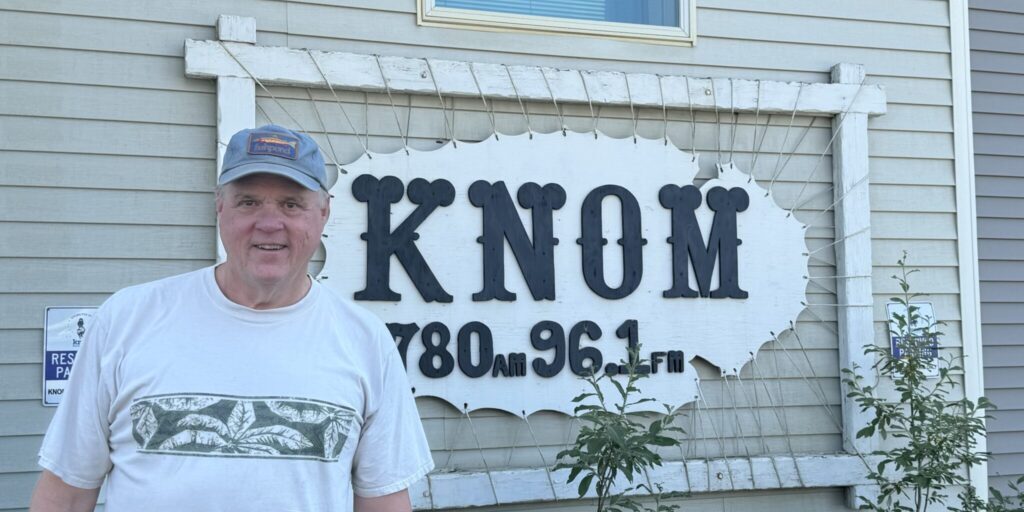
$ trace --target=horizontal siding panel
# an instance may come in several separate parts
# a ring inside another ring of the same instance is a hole
[[[1003,281],[1024,282],[1024,262],[1016,261],[1001,261],[981,260],[979,263],[979,279],[982,281]]]
[[[215,18],[208,26],[179,25],[131,20],[121,20],[29,12],[7,11],[0,15],[0,44],[6,45],[72,49],[147,55],[180,57],[184,55],[184,40],[188,38],[202,40],[216,39]]]
[[[39,476],[38,472],[34,471],[32,472],[0,474],[0,509],[11,509],[27,507],[32,491]]]
[[[996,403],[997,409],[988,411],[992,418],[986,421],[986,427],[989,432],[1007,433],[1020,432],[1024,430],[1020,427],[1024,424],[1024,410],[1007,408],[1002,406],[1002,404]]]
[[[1024,394],[1024,365],[1017,367],[1003,367],[987,365],[984,372],[985,390],[1006,389],[1015,389]],[[1021,311],[1024,311],[1024,305],[1021,305]],[[1024,446],[1021,446],[1021,452],[1024,452]]]
[[[40,435],[45,433],[53,416],[56,411],[56,407],[43,407],[40,400],[11,400],[0,402],[0,436]],[[40,381],[37,386],[43,386]]]
[[[154,259],[160,260],[177,259],[214,261],[216,254],[216,238],[213,226],[214,218],[212,209],[206,226],[160,226],[123,224],[117,225],[22,223],[0,223],[0,257],[49,258]]]
[[[195,158],[199,156],[215,157],[216,133],[214,127],[209,127],[81,120],[47,119],[28,117],[0,116],[0,124],[19,127],[0,139],[0,150],[88,153],[97,154]]]
[[[932,78],[950,78],[949,56],[936,52],[913,52],[913,59],[906,51],[882,49],[844,48],[839,52],[833,47],[787,43],[766,44],[762,42],[703,37],[693,51],[680,52],[675,47],[626,43],[589,37],[586,45],[566,44],[552,44],[552,37],[533,34],[488,32],[422,26],[419,30],[400,32],[385,40],[377,27],[411,25],[415,19],[413,14],[397,14],[326,7],[306,4],[292,4],[289,9],[290,46],[373,53],[394,54],[390,47],[381,44],[396,44],[417,46],[417,55],[423,56],[424,47],[435,47],[439,41],[445,41],[445,47],[429,52],[445,59],[442,52],[457,50],[469,50],[489,52],[512,52],[530,55],[531,61],[535,55],[590,58],[596,55],[619,61],[681,63],[714,63],[719,66],[809,71],[828,69],[837,61],[872,62],[872,74]],[[777,17],[761,16],[762,24],[774,23]],[[698,26],[708,27],[700,19],[702,14],[698,11]],[[787,59],[778,59],[779,52],[786,52]],[[352,40],[334,39],[343,34]],[[801,30],[808,30],[806,22]],[[623,63],[615,63],[621,69]]]
[[[868,135],[869,155],[876,156],[937,159],[938,158],[953,159],[952,141],[953,137],[952,133],[899,132],[891,131],[870,131]]]
[[[969,4],[971,11],[981,10],[992,11],[999,11],[1009,13],[1015,13],[1024,14],[1024,5],[1017,0],[971,0]]]
[[[900,158],[872,157],[869,162],[870,170],[870,182],[877,184],[910,184],[955,186],[955,174],[952,160],[942,159],[922,159]],[[831,165],[827,169],[831,174]],[[829,176],[829,183],[831,183],[831,176]]]
[[[904,250],[908,253],[907,265],[914,268],[927,267],[956,267],[958,258],[957,245],[956,241],[934,240],[872,240],[872,259],[877,268],[894,265],[903,255]],[[924,279],[920,281],[931,282]]]
[[[985,346],[983,349],[983,357],[987,367],[1014,367],[1019,374],[1017,380],[1020,387],[1024,388],[1024,345],[1016,345],[1014,346]],[[1024,334],[1024,323],[1020,328],[1021,334]],[[1024,430],[1024,424],[1021,429]]]
[[[0,46],[5,59],[5,65],[0,67],[0,79],[72,84],[100,85],[182,91],[215,92],[216,81],[189,79],[184,76],[182,58],[178,57],[160,57],[96,52],[83,50],[66,50],[47,48]]]
[[[987,449],[997,456],[1002,454],[1019,453],[1024,453],[1024,431],[1020,432],[1007,432],[989,433],[987,439]]]
[[[1022,175],[1017,177],[988,176],[980,175],[976,177],[975,184],[976,195],[980,197],[1006,197],[1017,198],[1024,197],[1024,172]],[[1024,144],[1024,137],[1022,137],[1020,142]]]
[[[283,32],[285,28],[285,22],[287,7],[286,3],[273,0],[249,0],[241,3],[236,0],[206,0],[194,3],[164,2],[149,3],[129,2],[104,2],[87,4],[76,0],[52,0],[42,3],[31,0],[6,0],[3,5],[4,10],[71,15],[194,25],[214,26],[219,15],[228,13],[239,16],[253,17],[258,20],[258,29],[263,30]],[[400,0],[386,0],[391,3],[399,3]],[[368,7],[376,2],[366,2]],[[385,0],[378,0],[384,4]]]
[[[952,111],[951,107],[937,106],[911,105],[893,104],[890,101],[887,105],[887,111],[885,115],[869,118],[869,129],[903,131],[953,133]]]
[[[903,77],[896,75],[877,76],[875,70],[868,70],[869,74],[864,83],[884,85],[885,89],[887,102],[889,105],[896,104],[951,106],[952,89],[950,79],[930,79]]]
[[[976,140],[981,134],[1010,135],[1024,136],[1024,116],[1016,115],[992,114],[975,113],[973,117],[974,131]]]
[[[42,400],[42,364],[6,364],[0,366],[0,400]]]
[[[0,328],[7,329],[41,329],[43,325],[43,318],[46,307],[57,306],[99,306],[110,294],[37,294],[21,293],[19,294],[0,294],[0,311],[4,311],[4,315],[0,319]],[[0,379],[3,379],[8,368],[19,367],[15,365],[5,365],[0,371]],[[4,390],[0,389],[0,394]]]
[[[9,199],[0,205],[0,221],[29,222],[57,222],[80,223],[172,225],[209,225],[213,219],[214,207],[214,193],[186,192],[84,190],[59,188],[49,188],[8,187],[5,192]],[[62,208],[37,208],[44,204],[88,205],[87,208],[68,209]]]
[[[1009,219],[978,217],[978,239],[1004,240],[1017,240],[1024,239],[1024,219]],[[979,258],[986,259],[990,258],[990,254],[981,254]]]
[[[1024,75],[1012,74],[1012,70],[1003,70],[1003,72],[989,72],[972,70],[971,75],[971,80],[972,90],[975,94],[979,92],[1015,94],[1024,94]]]
[[[979,199],[977,206],[977,213],[978,217],[1002,218],[1007,219],[1019,219],[1024,218],[1024,198],[999,198],[989,197]]]
[[[870,203],[873,211],[900,212],[955,212],[955,189],[951,187],[925,187],[906,185],[894,185],[872,184],[870,188]]]
[[[989,460],[988,465],[990,474],[1000,475],[1007,474],[1011,474],[1016,475],[1021,474],[1020,468],[1024,468],[1024,453],[1008,453],[995,455]]]
[[[191,271],[207,266],[207,262],[199,260],[138,260],[134,261],[89,259],[81,260],[38,258],[20,258],[16,259],[0,259],[0,275],[18,276],[18,279],[0,283],[0,293],[28,292],[33,293],[112,293],[125,287]]]
[[[1024,115],[1024,96],[1014,94],[992,93],[981,93],[975,92],[972,96],[972,106],[975,113],[979,112],[1001,114]],[[1024,66],[1024,57],[1022,57],[1022,66]]]
[[[986,391],[986,396],[1002,410],[1011,410],[1024,411],[1024,393],[1016,389],[992,389]]]
[[[1014,135],[998,135],[988,134],[979,137],[975,137],[975,151],[980,154],[999,155],[1005,155],[1017,157],[1024,157],[1024,138]]]
[[[767,5],[759,0],[701,0],[698,5],[698,9],[705,7],[734,10],[747,10],[757,12],[788,14],[802,16],[828,18],[832,17],[909,24],[916,24],[940,26],[948,26],[948,10],[938,2],[927,0],[904,0],[897,4],[883,0],[866,0],[854,3],[844,3],[832,4],[811,0],[792,0]]]
[[[1019,27],[1024,26],[1024,14],[1018,14],[1010,12],[1002,12],[995,10],[991,11],[974,9],[970,9],[969,14],[969,28],[973,31],[994,31],[1012,33],[1018,33],[1022,30]],[[974,67],[972,60],[972,67]]]
[[[37,462],[38,458],[38,452],[42,442],[43,436],[13,436],[9,437],[0,437],[0,453],[5,454],[0,459],[0,474],[7,473],[37,471],[39,467]]]
[[[982,323],[1009,324],[1019,324],[1024,316],[1024,303],[986,303],[981,309]]]
[[[990,176],[1020,176],[1022,173],[1020,157],[990,155],[986,155],[975,153],[975,166],[978,170],[979,174]]]
[[[871,211],[871,231],[873,239],[891,239],[902,240],[906,239],[951,240],[957,239],[956,222],[955,214],[950,212],[937,213],[923,212],[885,212]]]
[[[735,40],[747,39],[775,43],[782,42],[847,47],[892,49],[931,52],[943,52],[949,49],[949,27],[905,24],[895,31],[891,24],[831,17],[811,17],[804,15],[781,15],[713,8],[700,3],[697,21],[700,44],[708,37]]]
[[[982,324],[982,336],[985,346],[994,345],[1004,346],[1017,345],[1021,338],[1021,330],[1024,322],[1017,324],[1004,324],[1000,325]]]
[[[15,329],[13,330],[0,330],[0,364],[17,363],[40,363],[42,359],[42,346],[43,334],[41,329]]]
[[[747,11],[769,15],[778,14],[819,18],[833,18],[919,25],[948,26],[948,10],[932,0],[905,0],[895,5],[885,0],[864,0],[855,4],[823,5],[820,1],[808,0],[791,0],[784,3],[767,5],[757,0],[702,0],[697,9],[711,9],[735,11]],[[368,9],[398,12],[415,13],[414,6],[402,0],[303,0],[303,3],[330,6],[360,7]]]
[[[1020,346],[1022,334],[1024,336],[1024,321],[1015,323],[983,325],[983,340],[986,348],[997,348],[1001,349],[1007,346],[1011,348]],[[993,362],[989,359],[984,359],[986,366]],[[983,304],[982,308],[986,307]]]
[[[1019,29],[1015,32],[999,32],[975,29],[972,29],[970,35],[970,46],[972,50],[981,50],[997,52],[1014,53],[1024,54],[1024,35]]]
[[[987,260],[994,261],[998,260],[1003,261],[1024,261],[1024,240],[997,240],[981,239],[979,242],[979,254]]]
[[[957,278],[958,274],[956,267],[922,267],[919,262],[920,253],[912,251],[909,255],[910,259],[908,265],[919,271],[911,277],[911,283],[916,291],[921,291],[927,288],[928,293],[957,293],[959,289]],[[873,293],[888,295],[900,293],[899,285],[892,277],[899,269],[894,266],[896,259],[889,259],[880,266],[877,259],[871,281]]]
[[[217,173],[215,160],[211,158],[160,158],[129,156],[42,152],[4,151],[0,154],[0,186],[47,187],[63,187],[81,189],[140,190],[211,192],[215,186]],[[125,172],[125,169],[137,169],[141,172]]]
[[[984,281],[980,282],[983,303],[1008,303],[1019,302],[1024,303],[1024,289],[1018,283],[999,281]],[[1021,323],[1024,324],[1024,318]]]
[[[182,124],[208,126],[215,126],[216,99],[215,94],[207,93],[118,88],[102,86],[90,86],[12,81],[0,81],[0,96],[6,99],[0,105],[0,115],[66,118],[108,121],[158,122],[162,124]],[[87,97],[89,101],[80,101]]]

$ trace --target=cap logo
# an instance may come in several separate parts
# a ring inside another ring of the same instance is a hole
[[[247,153],[251,155],[267,155],[280,157],[294,160],[297,158],[299,143],[298,138],[283,134],[271,133],[264,132],[250,134],[247,147]]]

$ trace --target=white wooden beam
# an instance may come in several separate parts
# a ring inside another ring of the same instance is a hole
[[[976,201],[972,114],[972,106],[968,0],[953,0],[949,2],[950,18],[954,136],[954,160],[956,183],[957,240],[960,284],[960,304],[962,348],[964,373],[964,392],[967,398],[975,402],[985,394],[980,303]],[[969,468],[970,481],[983,501],[988,498],[988,469],[986,461]],[[976,452],[987,452],[987,440],[985,435],[978,435],[976,439]]]
[[[699,493],[741,490],[762,490],[808,488],[845,487],[867,483],[865,462],[852,455],[806,455],[793,457],[780,455],[772,457],[764,456],[745,458],[691,460],[684,462],[672,461],[650,471],[650,480],[662,484],[664,492],[680,492]],[[409,491],[415,510],[431,510],[559,500],[578,500],[577,487],[579,480],[567,484],[568,470],[546,472],[542,467],[481,472],[433,473],[414,485]],[[878,464],[875,457],[867,457],[867,464]],[[620,489],[626,486],[625,480],[621,479],[617,483]],[[596,492],[592,489],[584,498],[593,498]],[[632,492],[634,496],[643,492]]]
[[[886,113],[885,93],[881,85],[805,83],[657,75],[644,73],[625,73],[466,62],[398,57],[259,46],[227,42],[186,40],[186,76],[193,78],[250,77],[250,73],[263,84],[325,88],[328,80],[334,89],[385,92],[384,73],[391,92],[436,95],[438,88],[444,96],[478,97],[482,94],[492,99],[550,102],[585,104],[589,101],[597,104],[661,108],[663,104],[673,108],[745,112],[790,113],[795,109],[802,114],[834,115],[848,110],[859,114],[878,115]]]
[[[871,278],[863,277],[872,275],[869,186],[868,117],[865,113],[851,113],[833,118],[834,143],[832,156],[835,207],[836,275],[853,277],[837,279],[837,290],[839,341],[840,369],[859,367],[859,373],[872,385],[874,357],[864,354],[864,345],[874,343],[873,307],[842,307],[842,305],[858,305],[873,304]],[[862,411],[854,401],[847,397],[844,389],[842,398],[843,437],[844,449],[849,453],[869,454],[877,448],[878,438],[857,438],[856,433],[870,421],[870,413]],[[862,83],[865,77],[864,66],[852,64],[838,64],[832,68],[832,82],[837,83]],[[857,496],[872,496],[874,488],[857,486],[848,491],[847,506],[857,508]]]
[[[217,81],[217,157],[216,166],[218,177],[222,167],[226,147],[232,135],[240,130],[255,127],[255,110],[256,100],[254,80],[248,77],[218,76]],[[255,45],[256,37],[255,18],[222,15],[218,19],[217,25],[219,37],[228,41],[248,41]],[[227,256],[218,233],[217,242],[217,260],[222,263]],[[242,45],[252,47],[250,43]]]
[[[256,23],[255,18],[227,15],[219,15],[217,22],[217,32],[219,41],[226,41],[252,44],[256,44]]]

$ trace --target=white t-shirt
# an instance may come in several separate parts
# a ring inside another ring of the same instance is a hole
[[[211,510],[344,511],[352,509],[353,493],[370,498],[404,490],[434,467],[407,378],[389,331],[379,319],[316,282],[301,301],[285,308],[255,311],[229,301],[218,288],[212,267],[122,290],[101,306],[76,358],[68,387],[40,449],[40,464],[72,486],[95,489],[107,478],[107,511],[204,511]]]

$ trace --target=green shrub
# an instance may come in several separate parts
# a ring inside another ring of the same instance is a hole
[[[662,464],[662,457],[655,451],[656,447],[678,446],[679,441],[668,435],[673,432],[682,433],[682,429],[672,425],[679,411],[665,405],[666,414],[646,425],[628,412],[636,405],[654,401],[650,398],[635,399],[640,392],[636,382],[648,376],[636,370],[645,362],[638,358],[640,346],[630,349],[629,361],[620,362],[627,368],[625,385],[603,373],[599,378],[592,373],[584,378],[593,390],[576,396],[573,401],[578,404],[574,410],[581,423],[581,427],[572,447],[558,454],[559,463],[554,469],[570,469],[568,483],[581,476],[577,491],[581,498],[596,485],[598,512],[646,511],[669,512],[679,509],[679,505],[662,504],[662,499],[679,495],[678,493],[664,493],[661,484],[648,482],[647,473],[649,469]],[[638,490],[651,494],[654,500],[654,508],[648,508],[625,494]],[[602,392],[601,381],[609,380],[614,386],[618,396],[608,397]],[[630,485],[613,493],[613,484],[619,475],[623,476]]]
[[[962,370],[960,357],[947,356],[937,359],[926,356],[942,335],[937,329],[939,324],[922,318],[913,301],[921,295],[911,292],[909,277],[917,270],[908,270],[905,253],[898,263],[900,274],[892,276],[898,283],[902,293],[891,300],[901,305],[907,313],[892,315],[896,326],[889,334],[900,339],[903,357],[895,357],[888,346],[865,345],[865,352],[878,358],[873,368],[881,374],[892,376],[897,399],[880,395],[875,385],[866,385],[858,367],[843,370],[849,396],[865,411],[871,411],[875,416],[856,434],[858,438],[879,435],[882,439],[893,438],[898,440],[895,447],[873,452],[882,459],[867,476],[879,486],[880,492],[874,501],[861,497],[861,510],[923,512],[933,505],[945,505],[954,510],[985,510],[985,504],[978,499],[967,477],[966,468],[987,460],[987,453],[977,452],[977,440],[984,435],[984,409],[994,407],[984,396],[976,403],[966,398],[952,400],[951,395],[957,385],[954,376]],[[946,495],[951,485],[965,489],[952,499]],[[937,369],[938,377],[928,377]]]

